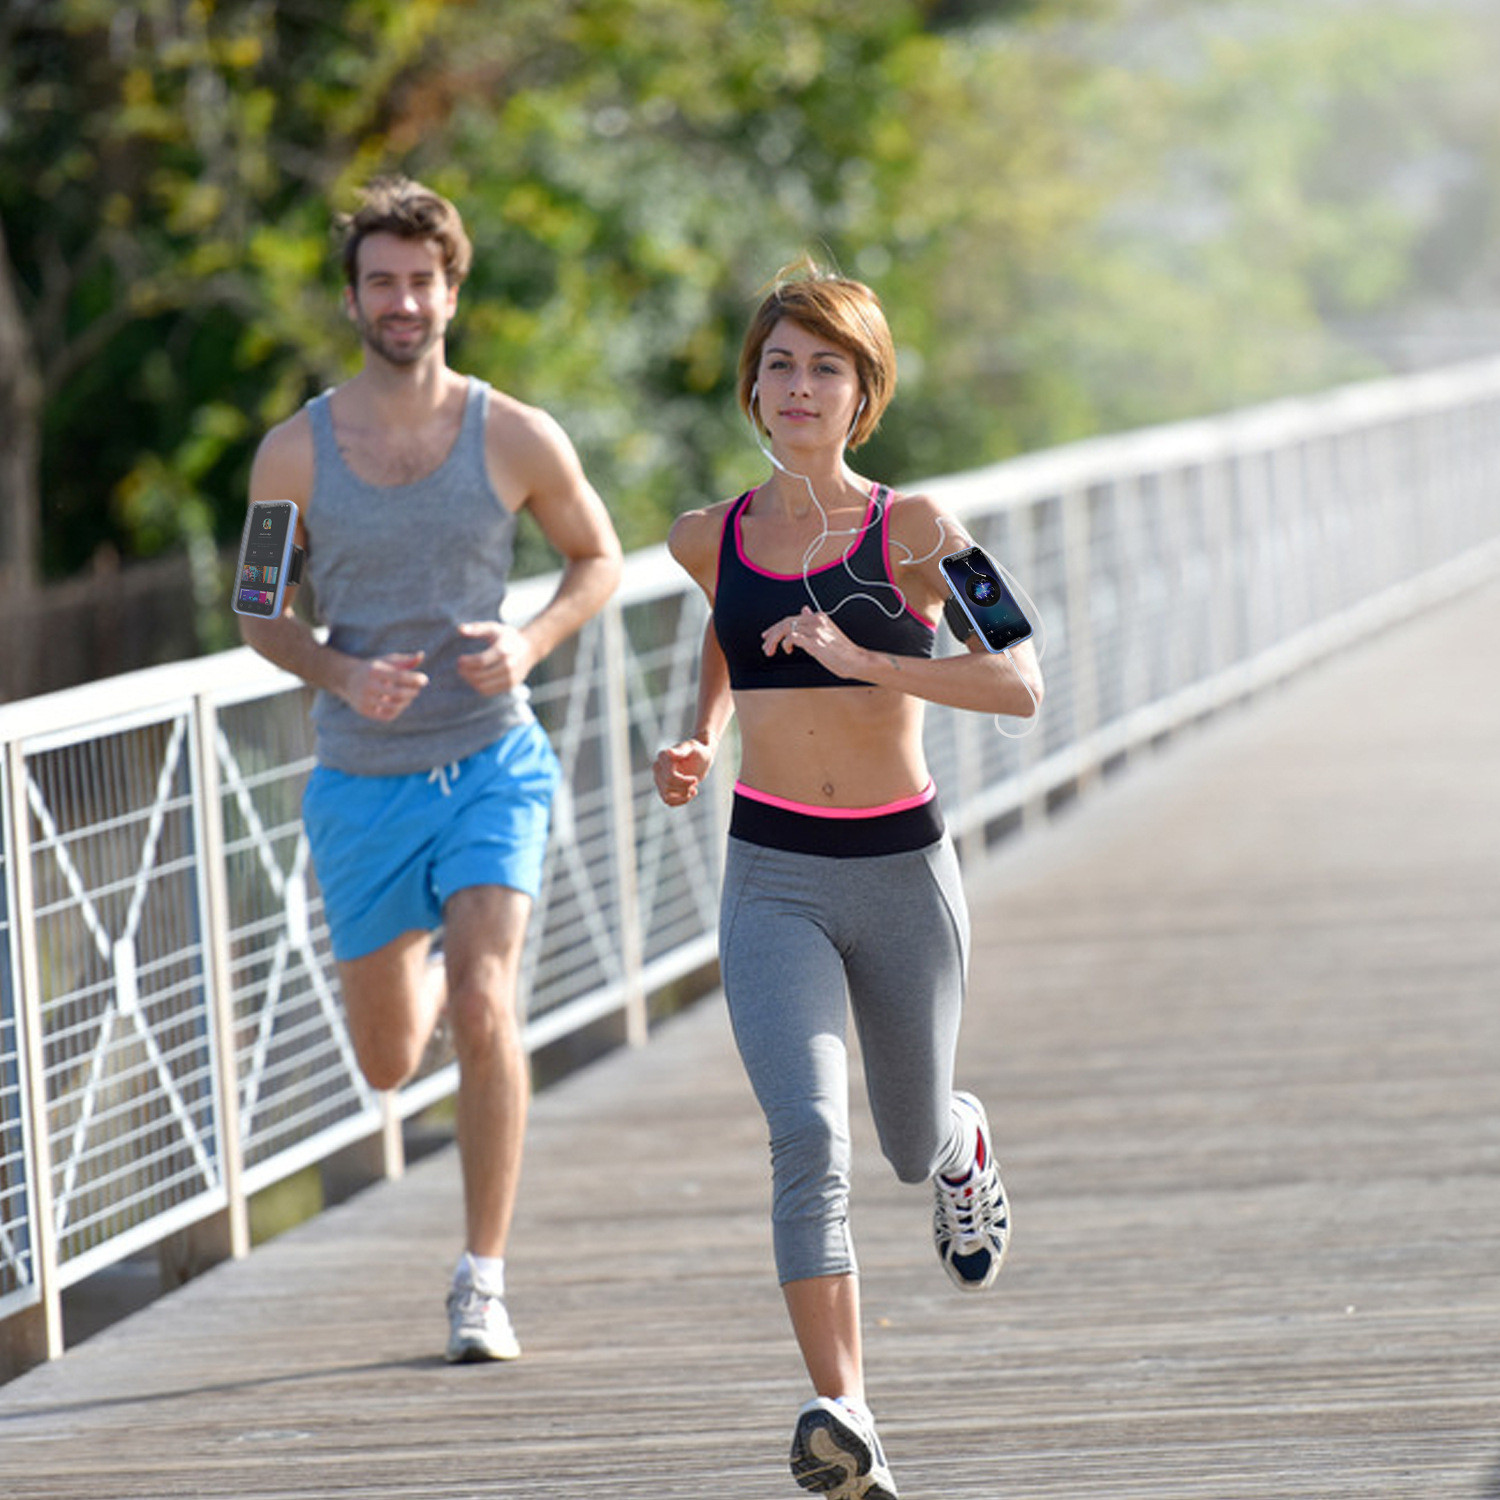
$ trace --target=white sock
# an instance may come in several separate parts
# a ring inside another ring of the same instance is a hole
[[[873,1414],[865,1401],[857,1397],[846,1395],[842,1395],[834,1399],[840,1404],[846,1407],[868,1425],[874,1427],[874,1422]]]
[[[979,1122],[972,1110],[955,1103],[953,1107],[953,1117],[956,1135],[953,1146],[938,1167],[939,1175],[960,1182],[969,1175],[974,1165],[978,1148]]]
[[[460,1257],[454,1272],[454,1282],[467,1280],[477,1288],[493,1296],[505,1296],[505,1261],[503,1257],[485,1257],[476,1255],[466,1250]]]

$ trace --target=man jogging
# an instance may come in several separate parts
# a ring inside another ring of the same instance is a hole
[[[265,436],[251,469],[250,500],[292,499],[299,507],[298,535],[326,641],[287,605],[276,619],[241,618],[246,643],[315,687],[316,764],[304,796],[304,817],[341,979],[350,1037],[369,1084],[392,1090],[415,1072],[445,1008],[459,1065],[456,1127],[462,1169],[467,1239],[448,1294],[450,1361],[517,1358],[520,1350],[504,1304],[504,1252],[516,1196],[530,1083],[516,1006],[519,971],[529,911],[539,889],[557,761],[527,702],[529,671],[600,609],[619,582],[620,543],[565,434],[549,416],[448,367],[444,339],[472,253],[454,205],[406,178],[375,181],[343,224],[344,306],[362,341],[363,365],[354,378],[313,400]],[[519,512],[526,508],[564,562],[557,591],[536,617],[519,626],[501,621]],[[442,926],[442,969],[428,965],[433,932]]]

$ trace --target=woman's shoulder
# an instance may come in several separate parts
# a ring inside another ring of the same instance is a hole
[[[882,486],[880,492],[891,518],[892,524],[899,522],[910,524],[923,518],[930,518],[945,514],[934,498],[923,492],[906,492],[890,486]]]
[[[736,500],[726,500],[680,513],[670,527],[668,541],[675,551],[678,543],[694,541],[710,536],[716,541]]]
[[[669,550],[676,561],[701,582],[705,574],[716,571],[719,546],[727,516],[741,496],[680,513],[672,523],[667,540]]]
[[[934,624],[947,592],[940,565],[943,558],[965,548],[968,536],[960,523],[928,494],[895,494],[888,499],[887,558],[894,578],[906,596],[909,608]]]
[[[935,500],[925,493],[908,493],[888,490],[885,497],[888,538],[902,548],[914,560],[941,556],[961,549],[965,542],[965,532],[960,523]]]

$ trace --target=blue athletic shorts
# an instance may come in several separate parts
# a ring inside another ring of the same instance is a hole
[[[312,772],[303,798],[303,816],[336,959],[351,960],[371,953],[407,931],[437,929],[447,897],[460,889],[483,885],[506,886],[535,898],[540,888],[551,801],[561,775],[558,762],[542,727],[532,721],[508,731],[499,741],[465,759],[427,772],[392,776],[354,775],[318,765]]]

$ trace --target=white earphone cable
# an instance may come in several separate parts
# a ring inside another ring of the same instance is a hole
[[[755,443],[765,458],[779,473],[803,483],[822,522],[818,533],[804,551],[801,572],[804,588],[815,611],[832,616],[843,606],[857,599],[866,599],[889,619],[897,619],[909,607],[904,593],[892,579],[869,580],[859,577],[852,569],[847,548],[840,560],[845,573],[862,591],[849,594],[825,609],[812,584],[812,561],[825,543],[835,536],[857,536],[881,520],[887,503],[878,494],[874,497],[875,515],[858,526],[834,529],[810,478],[787,467],[777,458],[764,438],[756,413],[758,402],[758,381],[751,385],[749,418]],[[1039,611],[1027,592],[1001,563],[995,563],[1032,627],[1032,639],[1038,662],[1045,651],[1046,635]],[[1011,647],[1003,651],[1032,702],[1032,712],[1022,730],[1013,734],[1004,727],[1001,714],[994,715],[997,732],[1009,739],[1022,739],[1034,731],[1039,721],[1040,705],[1034,690],[1014,661]],[[938,544],[930,551],[918,558],[904,542],[893,543],[906,553],[903,565],[918,566],[945,552],[948,541],[948,518],[940,518]],[[859,488],[858,479],[841,453],[842,478],[854,488]],[[893,610],[873,594],[862,590],[885,589],[896,597]],[[862,396],[845,440],[845,447],[855,431],[866,403]],[[960,544],[977,545],[965,531],[957,529]]]

